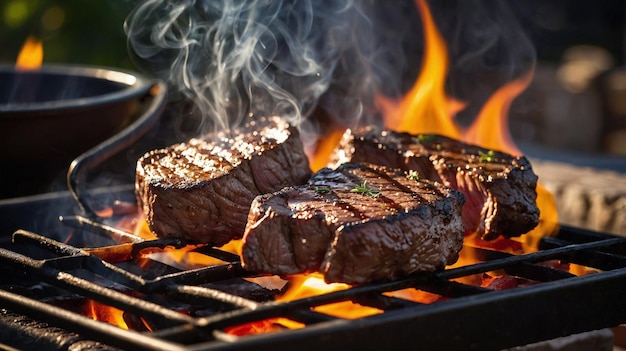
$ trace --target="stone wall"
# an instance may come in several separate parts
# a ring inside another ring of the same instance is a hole
[[[532,159],[533,168],[539,177],[539,182],[554,194],[558,209],[560,223],[618,235],[626,236],[626,174],[608,170],[573,165],[561,162]]]

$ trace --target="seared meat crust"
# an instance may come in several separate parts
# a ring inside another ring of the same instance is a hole
[[[258,196],[252,204],[243,241],[242,258],[244,268],[257,272],[282,275],[312,272],[323,272],[326,281],[355,284],[391,279],[420,271],[434,271],[456,261],[462,245],[464,231],[460,214],[464,198],[460,192],[427,180],[416,180],[402,171],[373,165],[346,163],[333,170],[328,168],[320,170],[305,185],[286,188],[275,193]]]
[[[525,156],[516,157],[509,154],[464,143],[444,136],[431,134],[415,135],[375,129],[369,127],[356,130],[347,130],[333,155],[335,164],[346,162],[368,162],[418,173],[420,177],[437,181],[462,192],[466,197],[466,202],[463,208],[463,219],[466,230],[476,233],[486,240],[492,240],[501,235],[508,237],[518,236],[532,230],[539,222],[539,210],[536,203],[537,177],[533,171],[530,163]]]
[[[216,135],[207,140],[195,139],[166,148],[149,152],[137,161],[135,190],[150,229],[159,237],[178,237],[194,242],[220,246],[233,239],[242,237],[245,227],[250,204],[257,195],[275,191],[287,186],[302,184],[311,176],[309,165],[297,130],[278,117],[270,117],[250,122],[238,129]]]

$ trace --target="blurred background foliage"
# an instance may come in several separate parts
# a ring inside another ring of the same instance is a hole
[[[44,62],[55,63],[75,63],[106,66],[130,69],[135,68],[128,53],[123,26],[125,18],[134,6],[131,1],[111,0],[2,0],[0,4],[0,63],[13,63],[26,38],[31,35],[42,40],[44,49]]]
[[[33,35],[43,40],[44,48],[44,62],[59,62],[104,65],[125,68],[135,68],[128,53],[123,26],[126,16],[132,11],[138,0],[1,0],[0,5],[0,62],[14,62],[22,44],[28,35]],[[561,60],[564,51],[571,46],[583,44],[600,46],[612,53],[617,62],[622,62],[624,47],[624,20],[626,16],[625,0],[606,0],[599,2],[584,0],[526,0],[512,2],[511,6],[536,47],[538,60],[557,62]],[[489,0],[483,2],[488,6]]]

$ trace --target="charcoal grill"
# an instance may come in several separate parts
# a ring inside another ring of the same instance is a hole
[[[394,281],[374,283],[284,303],[241,296],[220,288],[252,274],[243,269],[237,256],[214,248],[197,247],[195,253],[217,258],[225,262],[214,266],[180,270],[151,260],[149,271],[143,270],[147,259],[137,259],[135,254],[140,250],[161,248],[165,245],[178,246],[184,243],[160,240],[146,241],[81,215],[61,218],[66,228],[76,228],[69,245],[40,234],[18,229],[0,251],[0,272],[5,278],[0,290],[0,307],[6,316],[16,314],[80,336],[60,338],[46,330],[57,342],[81,344],[86,340],[110,347],[133,350],[279,350],[296,347],[301,350],[340,349],[384,349],[414,345],[425,350],[496,350],[582,332],[616,326],[626,322],[626,239],[563,225],[557,236],[542,239],[539,252],[520,255],[513,255],[482,248],[464,248],[474,252],[482,262],[430,274],[418,274]],[[103,322],[95,321],[61,305],[63,295],[78,300],[91,299],[124,311],[125,315],[157,322],[153,330],[128,331]],[[225,333],[225,328],[276,317],[283,317],[304,324],[304,328],[238,337]],[[455,279],[497,270],[535,283],[502,291],[461,283]],[[311,309],[315,306],[347,301],[381,309],[382,313],[352,320],[337,318]],[[112,245],[124,253],[121,258],[106,261],[80,246],[84,236],[102,237],[102,246]],[[408,288],[414,288],[443,296],[437,303],[425,304],[389,296],[384,293]],[[577,264],[595,269],[595,273],[578,276],[543,263],[553,260]],[[203,306],[204,313],[180,313],[170,306]],[[28,288],[28,282],[37,285],[38,289]]]

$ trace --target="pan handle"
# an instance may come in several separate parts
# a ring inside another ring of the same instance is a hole
[[[99,217],[96,212],[89,204],[85,192],[81,191],[81,187],[89,171],[97,167],[103,162],[124,149],[130,146],[138,140],[150,130],[157,122],[165,107],[167,91],[167,87],[165,83],[161,81],[155,81],[148,93],[153,96],[150,104],[140,117],[124,129],[119,133],[92,148],[75,158],[70,165],[67,174],[67,184],[70,192],[78,204],[82,212],[87,216],[93,218]]]

